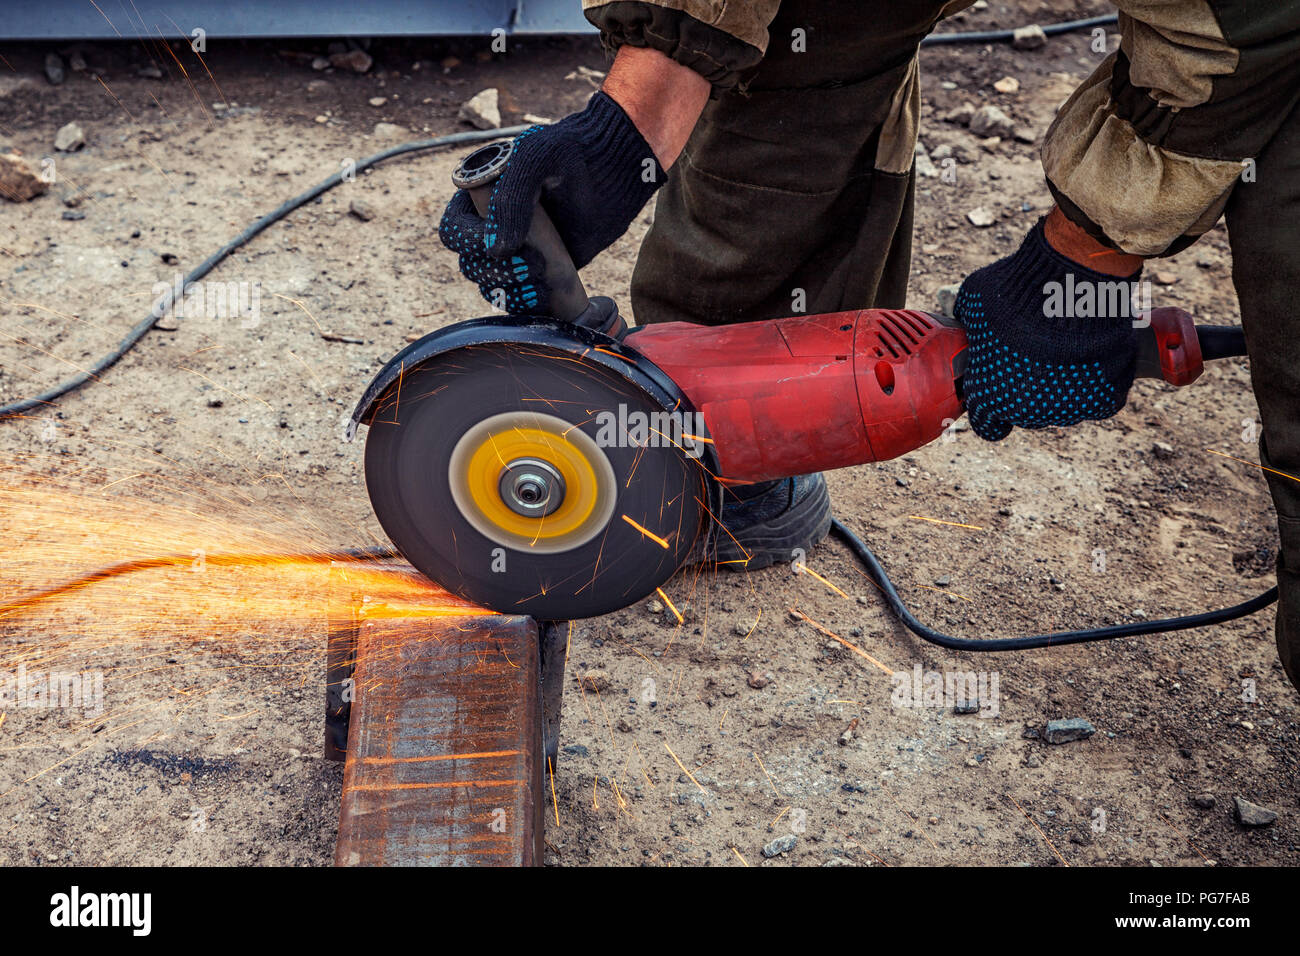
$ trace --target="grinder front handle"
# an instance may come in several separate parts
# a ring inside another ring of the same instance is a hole
[[[571,257],[551,219],[538,202],[534,207],[525,243],[542,261],[552,317],[580,325],[591,304]],[[513,150],[513,141],[499,141],[474,151],[464,158],[452,175],[453,185],[468,192],[479,215],[486,218],[493,184],[505,167]]]

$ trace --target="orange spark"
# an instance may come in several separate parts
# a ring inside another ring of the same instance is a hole
[[[671,601],[661,587],[657,587],[656,591],[669,609],[677,619],[679,624],[684,623],[684,618]]]
[[[832,638],[879,668],[886,673],[892,676],[894,671],[855,645],[829,630],[794,608],[789,608],[791,613],[813,625],[818,631]]]
[[[912,519],[919,520],[973,530],[986,530],[981,526],[977,526],[917,515],[909,515],[908,517]]]
[[[1005,795],[1039,833],[1057,858],[1064,866],[1069,867],[1068,863],[1060,853],[1045,833],[1033,819],[1009,794]]]
[[[797,573],[806,573],[823,584],[842,598],[848,599],[848,595],[838,587],[831,582],[808,567],[802,562],[798,562],[795,567]]]
[[[665,748],[669,753],[682,771],[701,791],[707,795],[708,791],[699,783],[694,776],[684,765],[666,742],[664,744]]]
[[[670,547],[668,541],[653,533],[641,525],[625,514],[622,514],[622,519],[644,535],[657,543],[666,550]]]

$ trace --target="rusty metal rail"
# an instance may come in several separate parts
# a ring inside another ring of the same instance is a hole
[[[556,752],[566,628],[542,625],[528,617],[492,615],[456,617],[369,617],[355,610],[347,619],[331,621],[326,751],[338,759],[345,734],[346,753],[336,865],[529,866],[542,862],[547,758]]]

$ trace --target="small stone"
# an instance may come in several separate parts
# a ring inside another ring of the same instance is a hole
[[[1025,765],[1030,768],[1037,768],[1041,766],[1043,761],[1041,756],[1036,750],[1030,752],[1026,758]]]
[[[324,124],[328,122],[328,117],[324,115],[319,114],[314,117],[314,121],[319,124]]]
[[[86,219],[86,214],[83,210],[75,209],[65,209],[61,215],[61,219],[68,221],[79,221]]]
[[[56,149],[65,152],[72,152],[80,149],[86,145],[84,130],[75,122],[70,122],[59,129],[56,135],[54,143]]]
[[[152,64],[146,64],[137,68],[136,73],[138,77],[153,79],[161,79],[163,76],[161,69]]]
[[[830,857],[821,865],[824,867],[837,867],[852,866],[855,864],[843,857]]]
[[[373,127],[372,134],[375,138],[384,139],[394,139],[403,138],[408,135],[408,130],[404,127],[396,124],[384,122],[380,122]]]
[[[1176,452],[1174,447],[1166,442],[1157,441],[1153,443],[1153,453],[1157,459],[1166,461],[1170,460],[1176,456]]]
[[[976,110],[970,118],[969,127],[973,134],[983,137],[990,137],[994,136],[1003,137],[1012,135],[1015,128],[1014,121],[1002,110],[995,106],[985,105]]]
[[[1089,738],[1096,732],[1095,727],[1083,717],[1048,721],[1042,738],[1049,744],[1062,744]]]
[[[917,175],[927,178],[936,178],[939,174],[939,170],[931,160],[925,145],[919,138],[914,145],[915,167]]]
[[[1166,271],[1157,271],[1153,273],[1153,278],[1156,283],[1163,286],[1170,286],[1178,282],[1179,278],[1176,274]]]
[[[11,201],[27,201],[47,192],[50,184],[31,169],[23,158],[14,153],[2,153],[0,157],[0,195]]]
[[[372,220],[376,217],[376,213],[373,207],[368,203],[359,199],[353,199],[349,205],[349,213],[357,219],[363,222],[368,222]]]
[[[971,210],[967,213],[967,218],[972,224],[978,228],[985,228],[994,224],[996,218],[990,210],[983,206],[979,206]]]
[[[332,53],[329,58],[330,63],[337,68],[349,69],[356,73],[365,73],[369,71],[373,63],[372,57],[363,50],[359,49],[354,49],[341,53]]]
[[[1270,826],[1278,819],[1278,814],[1274,811],[1246,800],[1240,797],[1235,797],[1235,817],[1243,826],[1256,827]]]
[[[973,714],[979,712],[979,702],[977,698],[970,700],[959,700],[955,702],[953,709],[953,714]]]
[[[497,88],[488,88],[481,91],[462,104],[458,113],[459,118],[481,129],[492,129],[501,127],[501,115],[499,105],[499,94]]]
[[[1019,92],[1020,88],[1020,83],[1015,77],[1009,76],[1005,76],[993,84],[994,89],[999,93],[1008,94],[1013,94]]]
[[[955,309],[955,301],[960,288],[960,284],[953,284],[940,287],[937,292],[937,303],[940,313],[947,317],[952,317]]]
[[[633,731],[633,726],[627,718],[621,715],[614,727],[621,733],[629,733]]]
[[[798,839],[796,835],[792,833],[773,840],[762,848],[762,855],[766,858],[773,858],[782,854],[790,851],[796,846]]]
[[[585,672],[580,678],[580,682],[585,690],[600,692],[607,691],[611,685],[609,675],[603,670],[597,669],[593,669]]]
[[[945,159],[953,157],[954,153],[953,147],[948,144],[942,144],[930,152],[932,159],[939,160]]]
[[[69,53],[68,62],[68,67],[74,72],[85,72],[87,68],[87,63],[81,50],[74,50]]]
[[[1036,24],[1032,24],[1016,28],[1013,32],[1012,44],[1015,49],[1028,50],[1042,48],[1047,42],[1047,36],[1042,27]]]
[[[770,672],[765,672],[753,671],[748,675],[747,682],[748,686],[753,689],[762,689],[772,682],[774,675]]]
[[[316,56],[311,63],[311,68],[315,71],[323,71],[327,69],[331,66],[330,60],[326,57],[322,56]]]
[[[664,606],[662,602],[653,599],[646,603],[646,611],[651,614],[661,614],[664,610]]]
[[[379,108],[387,104],[388,101],[386,97],[378,96],[369,98],[368,102],[372,107]]]
[[[224,400],[218,397],[210,397],[207,401],[207,406],[211,408],[222,408],[224,405]]]
[[[46,54],[44,62],[44,71],[50,84],[53,85],[58,85],[62,83],[65,77],[62,58],[56,52],[50,52]]]
[[[977,111],[973,104],[968,103],[964,103],[959,106],[945,113],[941,118],[946,122],[958,125],[965,126],[970,124]]]
[[[1209,810],[1214,809],[1217,804],[1217,799],[1214,794],[1206,792],[1197,795],[1192,798],[1193,804],[1197,807],[1204,810]]]
[[[1030,144],[1036,142],[1037,138],[1036,134],[1032,128],[1022,126],[1016,128],[1013,135],[1017,141]]]

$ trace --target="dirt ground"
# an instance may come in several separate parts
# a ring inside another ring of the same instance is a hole
[[[688,620],[648,603],[575,626],[547,863],[563,865],[1219,865],[1300,863],[1300,701],[1277,665],[1270,611],[1214,629],[1015,654],[950,654],[901,630],[841,544],[826,543],[808,562],[833,587],[784,567],[665,586]],[[393,161],[322,196],[240,250],[210,277],[260,290],[260,322],[198,316],[154,332],[99,382],[0,430],[8,490],[50,488],[48,505],[13,505],[0,517],[5,589],[35,588],[118,559],[237,546],[326,548],[384,543],[365,496],[360,444],[343,444],[340,425],[374,372],[411,335],[488,311],[435,236],[457,149]],[[56,184],[31,203],[0,203],[0,401],[34,394],[104,353],[148,311],[155,283],[172,281],[257,217],[355,159],[398,142],[463,129],[456,108],[482,87],[499,87],[506,124],[580,108],[606,60],[594,38],[518,41],[494,57],[484,41],[374,42],[369,73],[311,69],[325,43],[209,43],[205,70],[177,44],[185,76],[159,43],[87,46],[89,68],[52,87],[41,72],[46,48],[0,47],[0,145],[55,162]],[[197,607],[182,569],[146,572],[0,629],[0,662],[43,648],[65,668],[104,672],[104,714],[10,710],[0,724],[0,862],[7,864],[327,864],[333,857],[342,770],[320,757],[324,647],[319,587],[260,573],[257,596]],[[1275,524],[1253,441],[1256,412],[1245,360],[1219,363],[1188,391],[1143,382],[1115,420],[984,443],[965,430],[902,459],[828,475],[835,512],[873,546],[920,618],[961,636],[988,637],[1170,616],[1240,602],[1271,584]],[[922,139],[929,152],[950,146],[957,177],[921,179],[910,305],[933,309],[937,290],[1010,250],[1049,204],[1036,149],[1057,105],[1099,60],[1085,33],[1055,38],[1037,52],[978,45],[925,50]],[[1188,251],[1154,265],[1156,303],[1185,306],[1203,322],[1236,323],[1227,235],[1221,226]],[[950,705],[897,706],[890,676],[825,632],[840,636],[890,671],[977,672],[998,682],[997,715],[956,714]],[[584,273],[588,285],[622,302],[650,210]],[[1094,4],[995,3],[944,28],[980,29],[1105,11]],[[985,142],[943,116],[964,103],[1001,105],[1030,137]],[[1097,728],[1091,739],[1051,746],[1040,735],[1047,720],[1084,717]],[[1236,796],[1277,811],[1274,825],[1249,829],[1232,818]],[[73,120],[85,129],[85,149],[55,152],[55,131]],[[604,670],[610,685],[598,701],[578,688],[578,675]],[[794,847],[768,860],[761,848],[790,833]],[[965,214],[982,205],[996,221],[977,229]],[[1020,91],[999,94],[992,83],[1011,74]]]

